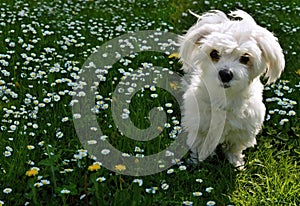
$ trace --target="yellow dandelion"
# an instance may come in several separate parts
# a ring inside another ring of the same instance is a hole
[[[164,131],[163,130],[163,128],[159,126],[158,125],[157,130],[160,132]]]
[[[174,58],[178,59],[179,57],[179,53],[177,52],[173,53],[167,57],[171,58],[169,59]]]
[[[88,168],[89,171],[96,171],[100,169],[102,167],[98,164],[92,164],[94,165],[90,165]]]
[[[34,176],[38,174],[39,169],[35,167],[31,168],[30,170],[26,171],[25,175],[30,176],[28,177],[33,176]]]
[[[20,86],[19,82],[15,82],[15,86],[17,87],[21,87]],[[1,206],[1,203],[0,205]]]
[[[179,86],[177,82],[170,82],[170,87],[174,90],[176,91],[176,89],[177,91]]]
[[[296,72],[296,74],[300,76],[300,70],[299,68]]]
[[[121,164],[119,164],[115,166],[115,170],[119,171],[123,171],[126,170],[126,166]]]

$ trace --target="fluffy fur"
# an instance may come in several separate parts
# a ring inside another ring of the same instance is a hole
[[[221,11],[213,10],[201,16],[194,14],[198,19],[197,23],[189,29],[185,35],[181,37],[179,53],[185,75],[184,81],[183,110],[183,127],[188,133],[187,144],[191,151],[191,160],[195,162],[202,161],[212,154],[219,144],[223,144],[224,152],[230,163],[237,167],[244,166],[243,150],[256,144],[256,136],[262,127],[266,110],[262,100],[263,85],[260,80],[261,75],[267,78],[267,85],[279,79],[285,64],[283,53],[277,39],[272,33],[256,24],[253,18],[244,11],[239,10],[229,13],[230,19]]]

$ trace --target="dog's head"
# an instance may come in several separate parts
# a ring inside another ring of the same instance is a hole
[[[245,12],[238,10],[229,14],[233,19],[229,19],[222,11],[212,11],[200,16],[193,14],[198,17],[198,22],[188,30],[186,34],[180,38],[180,57],[183,64],[184,71],[191,74],[195,73],[200,75],[212,84],[226,88],[245,88],[249,83],[263,75],[268,79],[267,83],[271,83],[277,80],[284,68],[285,62],[282,50],[275,36],[267,30],[257,25],[251,16]]]

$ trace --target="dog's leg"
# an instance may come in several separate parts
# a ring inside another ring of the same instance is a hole
[[[193,151],[193,149],[190,149],[190,155],[188,159],[187,160],[187,164],[190,165],[195,165],[195,166],[199,163],[198,158],[197,152]]]
[[[191,153],[190,152],[190,157],[188,161],[188,163],[196,165],[197,164],[200,162],[204,161],[207,157],[213,155],[214,153],[214,151],[218,143],[218,140],[217,142],[211,141],[213,140],[207,133],[195,132],[189,132],[187,142],[187,144],[190,149]]]
[[[197,165],[199,162],[198,157],[198,153],[197,149],[199,142],[198,144],[199,139],[197,137],[197,132],[189,132],[187,142],[186,142],[188,146],[190,149],[190,156],[187,161],[188,164],[193,165]]]
[[[246,148],[247,147],[238,144],[232,143],[227,143],[223,145],[223,150],[229,162],[235,167],[242,170],[245,162],[244,161],[244,156],[242,153]]]

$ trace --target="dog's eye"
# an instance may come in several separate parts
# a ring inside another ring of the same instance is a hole
[[[243,54],[245,55],[241,56],[239,61],[241,62],[239,63],[246,64],[250,61],[250,59],[248,54]]]
[[[210,56],[213,61],[219,61],[220,57],[219,52],[217,50],[213,50],[212,52],[211,50]]]

